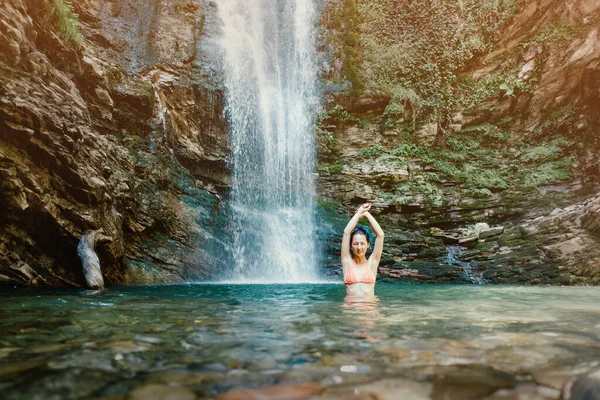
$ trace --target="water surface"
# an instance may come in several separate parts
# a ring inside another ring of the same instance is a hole
[[[388,377],[448,384],[441,377],[459,372],[461,377],[455,384],[473,387],[472,379],[485,382],[488,391],[527,383],[548,388],[549,398],[573,375],[598,368],[600,357],[600,287],[574,287],[452,286],[377,284],[377,300],[369,302],[347,301],[342,284],[288,285],[244,285],[191,284],[166,286],[117,287],[98,293],[76,289],[66,290],[5,290],[0,296],[0,389],[5,399],[83,399],[125,395],[134,388],[154,382],[189,388],[201,399],[238,387],[260,387],[288,382],[318,382],[328,387],[358,384]]]

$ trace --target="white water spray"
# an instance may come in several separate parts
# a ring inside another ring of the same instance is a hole
[[[234,258],[235,266],[226,280],[252,282],[312,282],[318,280],[316,269],[317,260],[313,218],[315,187],[313,176],[314,158],[313,120],[318,101],[316,90],[317,73],[314,33],[315,9],[310,0],[228,0],[217,3],[223,23],[222,45],[224,56],[224,73],[227,117],[231,127],[233,171],[232,178],[231,207],[234,213],[232,221]]]

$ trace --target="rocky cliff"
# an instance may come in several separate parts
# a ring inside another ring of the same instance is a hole
[[[222,117],[223,97],[208,75],[210,62],[202,62],[204,41],[209,42],[206,8],[189,2],[133,1],[112,2],[92,1],[76,2],[74,11],[63,1],[15,0],[0,5],[0,177],[0,278],[6,282],[30,285],[81,285],[85,283],[75,251],[81,234],[88,229],[101,229],[114,240],[99,250],[107,284],[169,282],[206,275],[218,262],[211,255],[223,250],[223,242],[213,238],[226,222],[218,216],[224,209],[216,190],[227,185],[228,175],[227,162],[228,144]]]
[[[405,280],[463,282],[595,284],[599,282],[598,236],[586,227],[597,224],[592,211],[598,205],[599,148],[598,129],[600,39],[598,35],[600,3],[583,1],[425,2],[421,4],[394,1],[356,2],[350,0],[328,3],[322,23],[322,44],[329,57],[324,63],[326,106],[316,130],[320,141],[319,190],[323,205],[330,210],[324,221],[337,221],[338,230],[359,202],[371,200],[386,232],[386,247],[382,270],[384,275]],[[333,241],[329,246],[330,264],[336,264],[337,250]]]

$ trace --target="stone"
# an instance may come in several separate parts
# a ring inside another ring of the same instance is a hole
[[[428,123],[424,125],[418,130],[414,134],[415,140],[417,144],[428,147],[432,146],[435,142],[437,135],[438,128],[438,124],[434,122],[435,123]]]
[[[592,373],[578,377],[568,382],[564,387],[561,394],[561,400],[600,400],[600,370],[599,370]]]
[[[521,70],[518,75],[518,79],[527,80],[529,77],[529,72],[531,72],[535,67],[535,61],[536,60],[532,59],[522,66]]]
[[[155,384],[149,384],[140,386],[132,390],[128,395],[128,400],[194,400],[197,398],[194,392],[187,388]]]
[[[448,129],[449,132],[453,132],[456,133],[461,131],[462,129],[462,124],[449,124],[447,129]]]
[[[134,336],[134,340],[141,342],[152,344],[157,344],[165,342],[163,341],[165,340],[155,337],[152,336],[140,335],[139,334]]]
[[[114,104],[112,99],[109,93],[105,88],[97,86],[94,90],[95,93],[97,98],[108,107],[112,108]]]
[[[327,389],[322,395],[311,398],[317,400],[357,399],[366,400],[374,399],[381,400],[395,400],[399,399],[422,400],[430,400],[434,386],[428,382],[419,382],[401,378],[385,379],[377,380],[371,383],[339,386]]]
[[[492,227],[492,228],[484,230],[479,231],[478,234],[479,239],[485,239],[501,235],[504,231],[504,227]]]
[[[326,388],[322,384],[311,382],[303,382],[299,383],[287,383],[256,389],[234,389],[215,397],[215,400],[289,400],[302,399],[319,394]]]
[[[479,235],[470,235],[472,236],[462,237],[458,239],[458,244],[469,244],[477,242],[477,241],[480,237],[477,236]]]
[[[97,79],[102,80],[104,77],[105,72],[104,72],[103,68],[99,66],[98,60],[92,57],[88,56],[84,56],[82,59],[84,67],[89,76]]]
[[[354,113],[358,113],[377,112],[382,113],[390,102],[391,98],[388,94],[383,93],[379,93],[368,90],[357,98],[352,104],[349,111]]]
[[[116,341],[108,343],[105,346],[117,352],[123,353],[138,352],[142,352],[150,350],[153,347],[149,344],[145,343],[140,343],[129,340],[125,340],[121,341]]]
[[[179,387],[196,386],[204,383],[208,381],[215,380],[216,376],[210,374],[198,372],[192,372],[184,370],[171,370],[173,371],[168,371],[149,376],[146,380],[146,383],[150,383],[167,385],[171,387],[175,386]]]
[[[574,52],[569,60],[569,63],[572,63],[581,59],[589,56],[594,54],[597,49],[598,41],[599,43],[598,36],[598,29],[592,29],[589,33],[581,47],[580,47]]]

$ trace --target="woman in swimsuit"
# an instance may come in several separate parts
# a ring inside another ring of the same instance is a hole
[[[380,226],[374,218],[369,212],[371,205],[369,202],[359,207],[355,214],[349,222],[344,230],[341,249],[341,259],[344,279],[347,295],[352,296],[374,296],[375,283],[378,267],[382,253],[384,237],[384,233]],[[376,234],[375,246],[372,253],[367,260],[366,253],[370,245],[368,234],[365,229],[361,227],[355,228],[359,220],[365,216]]]

